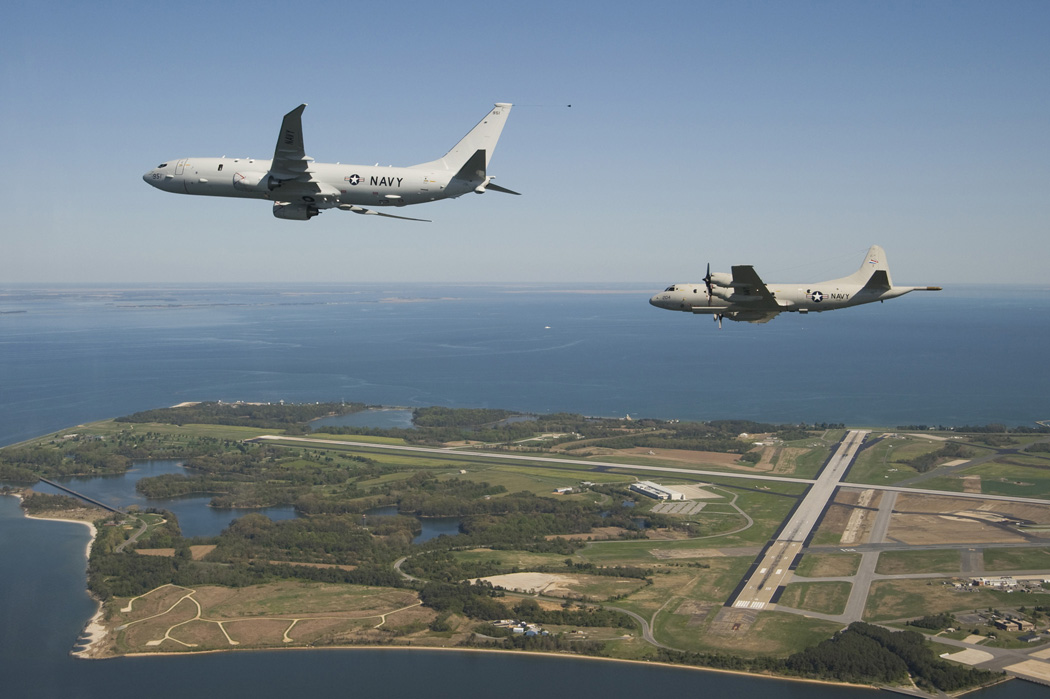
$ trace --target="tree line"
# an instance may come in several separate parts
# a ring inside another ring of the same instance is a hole
[[[748,672],[769,672],[851,683],[896,685],[906,683],[910,677],[920,688],[950,692],[985,685],[1000,680],[1003,674],[968,667],[943,660],[937,657],[922,635],[913,631],[891,631],[881,627],[861,622],[855,622],[831,638],[786,658],[762,657],[748,658],[719,653],[698,653],[659,649],[658,660]]]
[[[283,404],[226,403],[220,402],[203,402],[190,405],[143,411],[115,419],[119,423],[157,423],[178,425],[195,424],[211,424],[281,429],[294,425],[301,425],[317,418],[348,414],[364,410],[367,406],[362,403],[331,402],[325,403]]]

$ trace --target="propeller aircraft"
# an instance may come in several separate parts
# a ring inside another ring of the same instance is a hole
[[[893,286],[884,250],[877,245],[870,248],[859,270],[848,277],[815,283],[787,283],[765,284],[750,265],[733,266],[730,273],[711,273],[709,263],[702,283],[676,284],[651,297],[650,304],[663,309],[688,312],[698,315],[711,315],[721,328],[723,319],[754,323],[766,323],[782,312],[797,312],[802,314],[832,310],[896,298],[912,291],[940,291],[941,287]]]

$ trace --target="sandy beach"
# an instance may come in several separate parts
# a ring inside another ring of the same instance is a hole
[[[73,651],[71,654],[77,657],[86,658],[98,657],[97,643],[105,637],[107,630],[101,622],[103,617],[102,603],[96,600],[97,608],[95,613],[89,620],[78,641],[77,646],[84,646],[79,650]],[[92,522],[76,519],[53,516],[31,515],[23,513],[29,519],[65,522],[84,525],[89,529],[90,537],[85,547],[85,563],[90,556],[91,550],[98,533],[97,529]],[[15,494],[22,501],[22,494]]]
[[[690,671],[715,673],[770,680],[845,687],[856,689],[866,689],[879,690],[877,686],[851,684],[847,683],[777,675],[749,673],[740,671],[654,661],[634,660],[564,653],[556,653],[540,651],[525,651],[485,648],[448,647],[345,645],[340,646],[246,649],[220,649],[204,651],[141,653],[128,653],[122,656],[111,657],[140,657],[173,656],[197,654],[249,652],[342,651],[348,650],[380,652],[447,652],[493,654],[514,654],[526,656],[544,656],[574,661],[586,661],[616,663],[661,667]]]

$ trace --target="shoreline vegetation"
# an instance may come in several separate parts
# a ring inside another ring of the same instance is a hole
[[[753,617],[740,633],[708,645],[702,636],[718,622],[726,597],[756,553],[770,539],[845,432],[844,425],[767,425],[734,420],[713,423],[526,415],[497,410],[416,409],[412,428],[323,427],[311,433],[327,443],[260,442],[257,436],[309,434],[317,418],[367,409],[361,404],[259,405],[194,403],[86,425],[0,449],[0,477],[122,474],[135,461],[179,458],[188,474],[142,478],[137,489],[150,498],[210,494],[209,505],[250,510],[275,504],[294,504],[300,519],[273,522],[261,515],[245,514],[217,537],[184,538],[170,513],[136,512],[122,517],[85,507],[65,496],[31,496],[39,500],[33,513],[23,492],[7,492],[20,498],[27,517],[88,525],[89,591],[99,606],[77,643],[76,657],[97,658],[232,650],[329,649],[461,650],[470,652],[524,652],[702,670],[855,687],[914,686],[914,666],[895,660],[879,680],[835,679],[832,658],[858,652],[869,658],[922,641],[915,632],[878,631],[792,615]],[[964,446],[920,434],[897,451],[891,472],[908,468],[916,475],[1004,445],[1032,445],[1032,458],[1044,459],[1045,429],[976,429]],[[664,514],[654,503],[632,492],[631,462],[748,473],[780,478],[743,488],[710,472],[699,485],[680,485],[705,504],[686,517]],[[284,644],[263,641],[260,634],[239,648],[224,625],[240,624],[241,639],[249,608],[203,616],[221,590],[237,595],[266,594],[267,586],[299,585],[307,607],[258,618],[292,623],[284,631]],[[154,647],[173,641],[186,650],[139,650],[145,639],[129,640],[128,628],[144,619],[120,617],[120,611],[170,585],[183,596],[140,602],[159,608],[191,597],[201,623],[217,625],[229,647],[218,647],[176,619],[151,629]],[[319,632],[323,597],[335,585],[367,597],[342,631]],[[535,571],[558,585],[537,590],[505,590],[461,582],[516,572]],[[488,464],[477,451],[558,454],[574,459],[564,465]],[[625,605],[645,614],[654,632],[687,650],[674,650],[653,640],[649,626],[626,635],[605,604]],[[421,517],[460,517],[460,535],[412,544]],[[953,694],[994,684],[1005,678],[991,672],[953,680]],[[537,639],[518,638],[492,620],[510,618],[533,620]],[[581,468],[587,458],[624,459],[625,474]],[[392,453],[366,446],[441,446],[442,456]],[[792,670],[776,657],[824,669]],[[395,515],[363,515],[375,508],[394,508]],[[468,446],[471,455],[455,456],[456,446]]]

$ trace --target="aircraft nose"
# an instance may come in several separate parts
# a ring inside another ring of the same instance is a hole
[[[661,307],[662,303],[661,305],[659,298],[660,294],[656,294],[649,299],[649,303],[653,306],[657,307]]]

